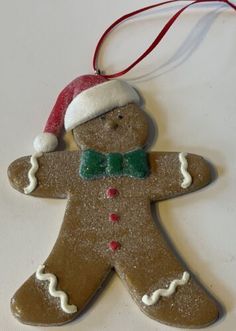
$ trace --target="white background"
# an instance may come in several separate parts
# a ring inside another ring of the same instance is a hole
[[[236,12],[219,4],[199,5],[181,17],[158,48],[125,78],[140,90],[146,102],[145,108],[158,124],[158,138],[152,146],[153,150],[190,151],[204,156],[214,165],[219,176],[209,187],[190,195],[164,202],[159,205],[161,220],[177,248],[191,268],[225,308],[225,316],[208,329],[214,331],[234,331],[236,323],[236,260],[235,256],[236,248],[236,187],[235,183],[236,169],[236,92],[235,88],[236,74]],[[18,157],[32,153],[32,142],[35,135],[41,132],[58,92],[70,81],[78,75],[92,73],[91,58],[97,41],[106,27],[123,14],[153,2],[147,0],[143,1],[119,0],[80,1],[72,0],[23,1],[1,0],[0,23],[0,142],[0,330],[14,331],[25,330],[37,330],[33,327],[21,325],[10,313],[9,302],[13,293],[47,256],[54,243],[62,221],[66,201],[31,198],[14,191],[9,185],[6,172],[9,163]],[[87,312],[74,322],[60,328],[66,331],[79,330],[88,331],[117,330],[132,331],[157,331],[177,330],[149,319],[139,311],[119,279],[115,276]],[[169,16],[179,5],[171,5],[169,9],[155,10],[123,24],[108,38],[101,60],[101,68],[110,72],[121,69],[150,44]],[[56,326],[47,330],[57,330]]]

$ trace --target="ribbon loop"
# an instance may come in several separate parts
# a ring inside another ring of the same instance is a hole
[[[232,8],[236,11],[236,5],[228,0],[194,0],[186,5],[175,13],[169,20],[162,29],[155,39],[147,49],[133,62],[129,66],[122,70],[118,72],[111,74],[99,74],[102,76],[109,79],[114,78],[120,77],[128,72],[145,58],[148,54],[152,52],[161,41],[177,19],[185,10],[191,6],[199,3],[212,2],[220,2],[224,3]],[[179,2],[184,2],[181,0],[170,0],[166,1],[138,9],[119,18],[107,28],[99,40],[95,49],[93,60],[93,67],[96,73],[99,71],[97,64],[100,50],[103,43],[108,34],[119,24],[133,16],[137,15],[142,12],[150,10],[156,7],[158,7],[172,3]]]

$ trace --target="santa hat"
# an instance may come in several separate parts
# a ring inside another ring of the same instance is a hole
[[[64,88],[59,95],[48,119],[43,133],[39,134],[34,141],[34,147],[37,152],[47,152],[54,151],[58,144],[58,138],[64,125],[66,131],[70,131],[80,124],[84,123],[117,107],[122,107],[129,103],[139,103],[140,99],[137,92],[126,82],[119,80],[109,80],[99,75],[85,75],[77,78]]]

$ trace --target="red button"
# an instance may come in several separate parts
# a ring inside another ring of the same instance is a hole
[[[107,198],[112,198],[116,197],[119,193],[117,189],[112,187],[110,187],[106,190],[106,194]]]
[[[110,213],[109,216],[109,220],[114,223],[119,221],[120,219],[119,215],[118,215],[114,213]]]
[[[121,244],[120,243],[115,241],[111,241],[108,245],[109,249],[113,251],[117,250],[121,248]]]

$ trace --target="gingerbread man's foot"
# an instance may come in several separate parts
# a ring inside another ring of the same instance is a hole
[[[11,308],[15,317],[23,323],[33,325],[61,325],[71,321],[77,317],[85,307],[85,306],[100,287],[102,282],[106,277],[110,269],[101,262],[100,269],[101,273],[94,273],[93,267],[89,270],[89,262],[84,271],[79,267],[81,273],[78,276],[71,271],[68,275],[62,275],[67,272],[63,269],[57,274],[61,274],[60,276],[55,276],[50,267],[42,265],[38,267],[37,271],[27,280],[15,294],[11,301]],[[79,268],[76,268],[72,271],[75,271]]]
[[[110,272],[111,268],[109,264],[98,257],[92,258],[85,261],[84,257],[88,256],[87,251],[82,257],[70,254],[65,261],[60,251],[61,247],[57,244],[52,253],[44,265],[39,266],[37,270],[21,287],[15,294],[11,301],[11,308],[14,315],[18,319],[23,323],[33,325],[62,325],[76,318],[81,312],[99,288],[104,280]],[[60,254],[60,258],[56,257]]]
[[[165,281],[166,285],[162,280],[159,288],[158,284],[152,291],[148,292],[136,299],[141,310],[150,317],[159,321],[165,324],[172,325],[177,327],[194,328],[206,327],[216,321],[219,314],[217,305],[209,296],[194,280],[190,273],[185,271],[172,277],[168,277]],[[188,281],[184,280],[189,277]]]
[[[151,275],[147,279],[147,270],[145,275],[143,274],[142,265],[140,269],[138,269],[136,264],[134,270],[134,266],[130,266],[130,270],[121,270],[121,276],[128,287],[133,298],[143,312],[151,318],[168,325],[185,328],[198,328],[205,327],[216,321],[219,315],[217,304],[207,293],[202,287],[198,285],[189,272],[185,271],[172,271],[172,275],[168,272],[165,277],[165,269],[155,275]],[[124,274],[126,274],[124,279]]]
[[[146,227],[147,237],[140,234],[139,246],[136,246],[136,251],[129,251],[129,258],[120,256],[120,260],[115,267],[120,277],[124,282],[133,298],[143,312],[151,318],[168,325],[187,328],[198,328],[207,326],[214,322],[219,316],[218,305],[208,294],[201,285],[198,284],[191,273],[183,267],[174,254],[157,228]]]
[[[68,322],[72,320],[77,316],[78,312],[77,306],[72,304],[72,299],[68,300],[68,295],[64,291],[60,294],[64,293],[66,297],[64,308],[67,307],[67,312],[62,309],[62,297],[52,297],[49,292],[49,281],[41,282],[36,278],[36,275],[32,275],[21,287],[14,295],[11,301],[11,308],[14,315],[19,320],[23,323],[33,325],[60,325]],[[56,289],[54,293],[57,294],[57,290]]]

